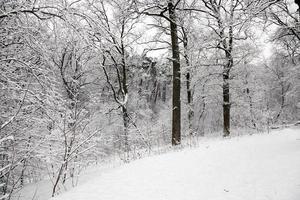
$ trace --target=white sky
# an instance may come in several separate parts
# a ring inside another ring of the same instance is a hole
[[[276,28],[275,24],[274,26],[270,26],[267,31],[260,30],[254,31],[256,32],[259,39],[255,42],[262,48],[262,52],[260,58],[257,59],[268,59],[272,54],[272,52],[274,48],[273,44],[269,41],[269,37],[273,34],[272,33]],[[150,28],[151,26],[140,24],[138,28],[140,30],[146,29],[146,31],[144,31],[142,41],[146,41],[150,39],[156,40],[155,39],[154,37],[156,33],[157,32],[155,28]],[[153,47],[158,47],[162,45],[160,43],[156,44],[156,46],[153,42],[152,44],[137,44],[135,50],[134,48],[135,53],[139,54],[140,55],[142,54],[144,49],[146,48]],[[147,53],[147,56],[158,58],[165,57],[167,52],[167,50],[154,50],[156,51],[151,51]],[[297,11],[298,7],[294,2],[294,0],[287,0],[288,5],[290,10],[292,13]],[[143,20],[144,23],[149,24],[154,23],[153,17],[145,17]],[[165,36],[165,40],[170,41],[169,36]]]

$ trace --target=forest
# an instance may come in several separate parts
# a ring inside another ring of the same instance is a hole
[[[229,138],[245,134],[261,134],[291,124],[300,123],[300,1],[292,0],[0,0],[0,193],[0,200],[10,199],[27,184],[33,184],[45,179],[51,180],[51,197],[55,196],[61,192],[77,185],[79,175],[88,166],[101,164],[104,160],[117,159],[125,163],[153,154],[193,145],[196,141],[210,137]]]

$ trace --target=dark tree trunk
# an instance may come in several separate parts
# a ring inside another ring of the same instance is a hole
[[[188,116],[189,130],[189,134],[192,135],[193,135],[194,130],[193,125],[194,112],[193,107],[193,100],[192,93],[191,89],[190,84],[191,79],[190,72],[187,72],[186,77],[187,94],[188,111]]]
[[[230,110],[231,106],[230,99],[230,92],[229,87],[230,89],[229,82],[229,72],[233,64],[233,61],[230,55],[227,55],[228,63],[224,66],[223,73],[223,126],[223,136],[225,137],[230,135]]]
[[[176,17],[173,1],[169,0],[168,7],[170,22],[171,36],[172,50],[173,72],[173,84],[172,111],[172,145],[177,145],[181,143],[181,109],[180,90],[180,83],[181,85],[180,76],[181,76],[180,71],[180,56],[178,40],[178,34],[177,30]]]
[[[129,147],[128,132],[129,122],[129,118],[127,110],[125,106],[123,106],[122,109],[123,120],[124,128],[124,134],[123,132],[124,140],[125,155],[126,154],[125,162],[128,162],[129,160],[129,153],[130,149]]]
[[[225,31],[226,29],[220,16],[221,16],[221,9],[218,5],[217,7],[215,0],[213,4],[213,7],[217,9],[215,10],[217,18],[220,34],[219,34],[222,47],[221,49],[225,52],[225,56],[226,62],[223,67],[223,136],[225,137],[230,135],[230,111],[231,107],[230,96],[230,86],[229,81],[230,75],[230,71],[233,66],[233,59],[232,55],[233,45],[233,20],[234,10],[235,8],[232,1],[231,0],[230,10],[229,15],[230,13],[230,17],[228,29],[228,33],[226,35]]]
[[[186,85],[187,89],[186,87],[187,91],[187,101],[189,105],[192,103],[192,93],[190,85],[191,77],[190,72],[187,72],[186,77]]]
[[[167,83],[166,81],[163,81],[162,92],[162,101],[165,102],[166,102],[166,97]]]
[[[63,170],[64,164],[62,164],[60,168],[56,179],[54,183],[54,185],[52,189],[52,195],[50,196],[54,197],[56,193],[56,189],[60,180],[61,176],[63,172]]]

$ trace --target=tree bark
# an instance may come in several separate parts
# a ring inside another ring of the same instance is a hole
[[[249,100],[249,110],[251,119],[251,123],[252,123],[254,129],[258,128],[257,127],[257,126],[254,119],[253,108],[253,102],[250,92],[250,90],[248,86],[247,74],[245,78],[246,80],[246,86],[247,84],[246,93]]]
[[[194,130],[193,125],[194,112],[193,105],[193,97],[191,85],[191,73],[189,67],[190,67],[190,63],[188,55],[188,39],[187,34],[184,28],[182,28],[183,36],[184,54],[184,56],[187,68],[187,72],[185,76],[186,78],[186,85],[187,95],[188,113],[188,118],[189,134],[192,135],[193,135]]]
[[[181,100],[180,95],[181,83],[180,76],[181,78],[180,65],[180,57],[178,39],[178,34],[176,21],[176,17],[175,8],[172,0],[169,0],[168,7],[170,22],[171,36],[172,50],[173,72],[173,86],[172,107],[172,145],[179,145],[181,142]]]
[[[122,110],[124,129],[124,143],[126,158],[125,157],[125,162],[129,162],[129,153],[130,149],[128,137],[128,133],[129,123],[130,121],[128,112],[127,107],[127,99],[126,99],[128,94],[127,75],[126,69],[127,70],[125,54],[125,48],[122,39],[121,44],[121,51],[122,61],[121,59],[122,67],[122,87],[121,85],[123,92],[123,100],[125,104],[123,105],[122,106]],[[122,27],[122,30],[124,30],[124,27]]]
[[[224,66],[223,73],[223,136],[226,137],[230,135],[230,109],[231,107],[230,98],[229,73],[230,70],[233,64],[233,60],[230,55],[227,55],[228,63]]]
[[[230,23],[228,29],[228,35],[226,38],[225,34],[224,30],[224,26],[221,20],[219,19],[218,25],[219,23],[220,33],[222,42],[225,53],[225,57],[227,61],[223,68],[223,136],[226,137],[230,135],[230,112],[231,108],[230,93],[230,86],[229,81],[230,71],[233,66],[233,59],[232,55],[233,45],[233,22],[234,10],[235,8],[233,4],[233,1],[231,1],[230,10]],[[225,39],[228,38],[228,43]],[[220,9],[219,12],[220,14]]]
[[[124,128],[124,140],[125,156],[125,162],[129,162],[129,152],[130,150],[128,136],[129,120],[128,112],[125,106],[123,106],[122,109],[123,120]]]
[[[165,104],[166,100],[166,93],[167,87],[167,83],[164,79],[162,89],[162,100]]]

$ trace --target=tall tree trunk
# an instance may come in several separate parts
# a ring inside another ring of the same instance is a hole
[[[222,48],[225,53],[226,62],[223,67],[223,136],[225,137],[230,135],[230,110],[231,106],[230,97],[230,86],[229,81],[230,71],[233,66],[233,59],[232,55],[233,45],[233,19],[235,6],[234,5],[233,0],[231,0],[230,10],[229,15],[230,13],[230,17],[228,29],[228,33],[226,34],[225,35],[225,30],[226,30],[222,20],[220,17],[221,13],[220,7],[215,5],[214,7],[217,8],[216,13],[218,17],[217,22],[218,20],[218,24],[220,31],[220,37],[221,43],[223,48]]]
[[[166,93],[167,87],[166,89],[167,85],[167,83],[164,79],[162,89],[162,101],[165,102],[166,102]]]
[[[225,137],[230,135],[230,110],[231,106],[230,97],[230,92],[229,87],[230,89],[229,82],[229,73],[231,68],[233,64],[233,60],[230,55],[227,55],[228,63],[224,66],[223,73],[223,136]]]
[[[60,180],[61,176],[63,172],[64,164],[62,164],[60,168],[56,179],[53,186],[52,191],[52,195],[50,196],[54,197],[56,193],[56,190]]]
[[[124,135],[124,140],[125,156],[125,162],[129,162],[129,153],[130,149],[129,144],[128,135],[129,119],[128,113],[126,108],[124,105],[122,108],[123,121],[124,127],[123,137]]]
[[[257,126],[254,119],[253,108],[253,102],[250,92],[250,90],[247,86],[246,91],[249,101],[249,105],[251,118],[251,122],[253,126],[254,129],[258,128],[257,127]]]
[[[192,92],[190,85],[191,80],[191,76],[190,72],[187,72],[186,77],[187,96],[188,110],[188,117],[189,133],[191,135],[193,135],[194,129],[193,123],[194,115],[193,101]]]
[[[188,113],[188,118],[189,134],[192,135],[194,131],[193,124],[194,113],[193,104],[193,97],[191,85],[191,73],[189,67],[190,67],[190,63],[188,55],[188,39],[187,34],[184,28],[182,28],[183,36],[184,53],[185,63],[186,61],[187,71],[185,76],[186,78],[186,85],[187,95]]]
[[[127,76],[126,68],[125,51],[124,45],[122,40],[121,44],[122,56],[122,61],[121,59],[122,65],[122,89],[124,105],[122,105],[122,110],[124,129],[124,144],[126,156],[125,161],[128,162],[129,160],[129,152],[130,150],[128,136],[129,118],[129,116],[127,108],[127,101],[126,103],[128,96],[127,98],[128,93]],[[123,26],[122,31],[124,28]]]
[[[181,78],[180,65],[180,56],[178,40],[178,34],[177,30],[176,17],[175,8],[172,0],[169,0],[168,7],[170,22],[171,36],[172,50],[173,72],[173,86],[172,107],[172,145],[179,145],[181,142],[181,109],[180,88],[181,83],[180,76]]]

